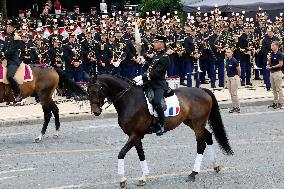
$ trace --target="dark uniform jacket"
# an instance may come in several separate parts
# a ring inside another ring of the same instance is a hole
[[[82,62],[82,58],[81,47],[78,43],[72,43],[74,44],[68,43],[63,48],[63,59],[65,63],[65,69],[67,72],[74,71],[80,67],[80,66],[77,68],[72,64],[75,62]]]
[[[3,48],[4,56],[7,61],[7,64],[10,65],[20,65],[21,62],[19,57],[20,49],[20,41],[18,40],[14,40],[15,33],[11,33],[6,39]]]
[[[21,48],[20,47],[21,51],[21,60],[26,64],[31,64],[32,62],[32,61],[31,57],[34,52],[32,52],[36,50],[35,49],[33,45],[32,40],[31,42],[30,40],[26,43],[22,41],[21,42],[20,44]]]
[[[239,57],[242,58],[249,58],[249,55],[248,54],[244,54],[248,51],[248,35],[244,33],[239,37],[238,42],[238,47],[240,48],[240,52]]]
[[[185,56],[185,62],[193,62],[194,58],[192,57],[192,53],[195,51],[194,40],[192,36],[187,36],[189,37],[186,37],[184,42]]]
[[[152,63],[151,62],[148,66],[148,73],[147,73],[142,76],[144,85],[148,88],[153,89],[162,89],[166,90],[169,88],[168,87],[165,76],[166,76],[167,69],[169,64],[169,58],[165,51],[159,51],[154,57]]]

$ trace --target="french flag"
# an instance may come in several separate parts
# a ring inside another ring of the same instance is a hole
[[[178,115],[180,111],[180,107],[170,107],[169,110],[169,116],[171,116]]]

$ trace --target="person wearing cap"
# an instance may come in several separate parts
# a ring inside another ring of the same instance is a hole
[[[44,45],[44,44],[42,36],[38,35],[37,34],[34,38],[34,51],[31,51],[31,60],[32,64],[43,64],[41,65],[47,64],[49,60],[48,57],[48,50]]]
[[[275,109],[283,107],[284,99],[282,87],[282,81],[283,75],[282,71],[283,65],[283,56],[282,52],[279,51],[280,43],[277,41],[273,41],[271,45],[272,52],[268,55],[268,61],[267,68],[270,72],[270,79],[273,92],[274,99],[273,104],[269,106]]]
[[[249,41],[251,37],[250,30],[250,29],[247,23],[244,28],[244,32],[242,34],[239,38],[238,42],[239,52],[240,52],[239,55],[241,70],[241,86],[250,85],[251,87],[251,66],[250,57],[252,54],[251,48],[250,50],[249,47]]]
[[[127,78],[132,79],[137,75],[136,72],[136,65],[138,62],[137,58],[136,60],[137,54],[137,52],[135,47],[134,46],[134,42],[135,40],[132,36],[128,39],[123,37],[125,40],[125,57],[123,62],[122,63],[123,67],[122,68],[122,76],[126,77]]]
[[[65,9],[63,7],[60,15],[57,19],[58,27],[60,28],[65,27],[65,20],[69,19],[67,17],[67,10]]]
[[[34,47],[32,42],[29,37],[29,34],[25,32],[24,34],[23,32],[21,39],[22,37],[22,40],[20,44],[21,48],[20,47],[21,52],[20,55],[21,53],[21,58],[22,62],[24,62],[26,64],[30,64],[32,63],[31,58],[31,51],[34,50]]]
[[[201,42],[201,49],[200,64],[200,68],[202,72],[200,74],[200,83],[203,84],[208,84],[205,79],[206,75],[209,71],[209,68],[208,70],[210,63],[209,57],[208,42],[209,37],[208,30],[208,29],[206,25],[201,23],[200,27],[200,31],[199,31],[197,39],[198,38],[199,38]]]
[[[194,63],[196,60],[195,53],[200,50],[198,49],[196,49],[197,40],[196,36],[196,32],[195,27],[190,25],[191,26],[186,26],[185,29],[186,35],[187,35],[184,41],[185,57],[184,63],[185,65],[185,73],[187,77],[187,87],[192,87],[192,76],[194,69]],[[195,77],[196,79],[196,87],[199,87],[199,77]],[[196,73],[197,75],[200,73]]]
[[[124,74],[122,69],[124,65],[125,64],[120,65],[123,61],[125,57],[125,51],[126,43],[123,37],[122,36],[122,28],[118,27],[117,27],[115,31],[115,38],[113,46],[113,62],[119,62],[119,65],[114,69],[115,73],[119,75],[123,75]]]
[[[88,28],[86,31],[86,38],[82,43],[83,61],[83,70],[90,75],[95,75],[96,73],[97,56],[98,54],[96,50],[97,50],[98,42],[95,40],[94,39],[91,28]]]
[[[169,89],[165,78],[166,76],[167,69],[169,64],[169,58],[165,51],[165,37],[160,35],[157,35],[154,41],[153,45],[157,55],[153,55],[153,61],[147,65],[148,69],[146,73],[142,75],[138,76],[133,79],[136,83],[136,85],[144,85],[147,89],[151,89],[154,91],[154,95],[153,106],[156,111],[158,115],[159,121],[158,125],[159,129],[156,133],[157,137],[163,135],[165,128],[166,123],[165,122],[163,106],[162,106],[161,102],[165,92]]]
[[[209,56],[210,64],[209,68],[210,74],[210,78],[211,88],[216,88],[216,83],[215,85],[216,79],[216,71],[215,67],[217,64],[218,59],[217,54],[217,49],[215,45],[216,41],[217,42],[220,35],[221,34],[220,27],[216,25],[216,26],[213,27],[213,34],[210,36],[209,37]]]
[[[68,44],[64,45],[63,50],[63,59],[65,63],[65,70],[67,74],[67,78],[76,82],[81,82],[83,78],[83,72],[82,61],[83,61],[81,45],[76,42],[76,36],[74,33],[70,33],[69,38]],[[66,95],[69,97],[69,94]]]
[[[88,22],[92,25],[99,25],[100,23],[100,18],[98,14],[97,15],[97,11],[96,7],[93,6],[89,9],[91,9],[91,13],[87,15],[86,21]]]
[[[175,40],[176,38],[175,47],[175,55],[174,59],[175,67],[175,75],[179,76],[180,80],[180,85],[186,86],[186,84],[184,82],[185,77],[184,68],[184,64],[185,52],[183,47],[184,45],[185,36],[183,32],[179,26],[176,27]]]
[[[111,72],[112,65],[111,64],[112,57],[113,57],[110,44],[109,44],[107,32],[104,30],[102,30],[101,33],[100,41],[99,41],[97,46],[96,49],[98,61],[98,65],[97,65],[99,74],[100,73],[107,73]]]
[[[267,34],[264,38],[262,44],[262,49],[261,49],[263,56],[264,67],[263,68],[263,78],[267,91],[270,91],[271,87],[270,78],[270,72],[267,68],[267,59],[268,53],[272,52],[271,45],[273,41],[277,41],[279,40],[274,34],[273,27],[271,26],[270,25],[267,29]]]
[[[71,17],[72,20],[77,21],[80,15],[80,9],[78,5],[74,5],[76,6],[73,6],[74,10],[74,12]]]
[[[142,41],[142,47],[141,45],[142,50],[141,54],[143,55],[147,63],[148,62],[152,62],[152,60],[153,57],[150,56],[153,54],[153,44],[152,46],[153,42],[153,35],[152,35],[150,26],[146,26],[144,36],[143,34]]]
[[[52,44],[48,52],[48,56],[50,61],[50,65],[56,70],[56,69],[61,70],[63,70],[64,61],[63,58],[63,49],[60,41],[57,37],[53,37],[52,42]],[[62,95],[64,94],[63,89],[63,84],[61,80],[59,80],[58,89],[59,94]]]
[[[16,32],[15,34],[15,29],[17,26],[17,21],[14,19],[7,21],[7,26],[6,30],[8,35],[6,39],[3,48],[1,53],[0,51],[0,59],[6,59],[7,61],[7,78],[9,81],[14,94],[15,100],[15,102],[19,102],[22,100],[20,88],[18,83],[15,79],[14,77],[21,63],[19,55],[20,49],[20,38]]]

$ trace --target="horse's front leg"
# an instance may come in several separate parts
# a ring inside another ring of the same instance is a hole
[[[141,167],[142,171],[142,175],[138,182],[137,186],[142,186],[146,185],[146,177],[149,173],[149,171],[148,166],[146,161],[144,152],[142,142],[140,139],[135,146],[137,152],[139,157]]]
[[[47,127],[49,123],[52,116],[51,110],[50,110],[49,106],[45,106],[43,105],[44,118],[44,122],[40,135],[33,141],[36,143],[37,143],[41,142],[45,133],[46,133]]]
[[[135,134],[131,134],[127,142],[124,147],[123,147],[119,153],[118,158],[118,174],[120,177],[120,186],[121,188],[125,188],[127,184],[127,180],[125,176],[124,163],[124,158],[127,153],[132,147],[136,145],[136,144],[139,139]]]

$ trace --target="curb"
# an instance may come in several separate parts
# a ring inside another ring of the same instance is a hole
[[[92,120],[108,118],[113,118],[117,117],[117,113],[115,111],[113,112],[103,113],[103,114],[99,116],[95,116],[91,114],[88,112],[75,113],[63,114],[60,115],[60,122],[70,122],[75,121]],[[42,118],[30,118],[18,120],[6,121],[0,121],[0,127],[6,127],[15,126],[28,125],[43,124],[43,115]],[[272,103],[272,99],[267,99],[259,101],[257,101],[249,99],[250,100],[241,100],[241,107],[256,106],[261,106],[268,105]],[[231,102],[225,101],[220,101],[219,104],[220,109],[227,109],[231,107]],[[50,121],[50,123],[54,123],[54,118],[52,117]]]

